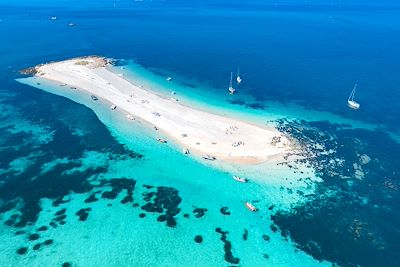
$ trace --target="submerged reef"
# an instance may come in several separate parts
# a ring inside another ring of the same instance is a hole
[[[295,205],[290,212],[276,210],[271,218],[279,228],[283,237],[289,237],[297,243],[297,247],[308,253],[318,260],[326,260],[335,262],[342,266],[396,266],[400,260],[399,230],[400,216],[398,205],[400,198],[398,190],[400,183],[399,179],[400,161],[396,156],[400,150],[400,145],[383,132],[358,129],[351,129],[346,125],[333,124],[328,122],[315,122],[309,123],[304,121],[292,122],[281,120],[278,125],[279,130],[297,142],[299,150],[286,158],[287,162],[283,163],[295,167],[297,163],[305,164],[315,169],[322,182],[317,183],[315,194],[304,196],[304,204]]]
[[[91,191],[94,187],[89,181],[90,177],[105,173],[108,165],[100,166],[86,166],[81,160],[89,152],[107,153],[116,157],[125,157],[140,160],[143,156],[127,149],[116,141],[104,125],[100,123],[92,111],[82,105],[78,105],[67,99],[41,92],[21,84],[15,84],[22,89],[16,91],[15,96],[4,99],[1,104],[17,107],[19,111],[14,113],[13,117],[17,122],[23,120],[32,130],[19,130],[18,125],[10,124],[0,128],[1,143],[7,145],[0,148],[0,168],[6,170],[2,175],[0,186],[0,214],[12,210],[18,210],[19,215],[8,221],[7,225],[17,227],[23,227],[30,223],[35,223],[41,210],[39,202],[43,199],[53,199],[53,206],[58,206],[71,200],[67,197],[71,192],[84,193]],[[10,167],[11,162],[30,155],[30,163],[23,171],[17,171]],[[56,161],[67,157],[68,160],[56,164],[51,168],[44,170],[43,166],[52,161]],[[54,220],[61,223],[66,218],[60,212]],[[45,109],[38,109],[39,103],[49,103]],[[78,125],[83,134],[77,135],[75,129]],[[38,134],[33,131],[39,127],[44,129]],[[9,120],[10,118],[0,116],[0,120]]]
[[[160,186],[162,187],[157,187],[157,191],[153,192],[145,193],[144,195],[144,199],[147,203],[140,208],[148,212],[152,212],[163,213],[157,217],[157,221],[162,222],[166,222],[167,226],[172,227],[176,227],[177,223],[175,216],[179,214],[180,208],[178,207],[182,200],[178,193],[178,190],[171,187],[166,187]]]

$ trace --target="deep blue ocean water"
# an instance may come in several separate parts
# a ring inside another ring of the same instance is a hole
[[[24,149],[13,151],[10,147],[32,137],[28,135],[3,135],[0,159],[1,170],[7,170],[11,161],[36,151],[37,146],[45,154],[37,162],[37,168],[51,155],[55,158],[80,158],[85,146],[95,150],[124,155],[129,152],[111,137],[99,121],[89,123],[67,112],[58,121],[42,102],[51,101],[55,115],[63,111],[58,106],[78,105],[17,83],[14,79],[20,77],[17,70],[45,62],[92,54],[122,59],[135,59],[144,68],[164,71],[204,83],[216,95],[225,93],[230,72],[240,67],[244,81],[238,91],[238,100],[242,94],[261,104],[276,101],[288,106],[297,104],[304,109],[318,112],[323,111],[374,126],[376,130],[359,129],[355,130],[342,129],[340,120],[327,122],[304,122],[304,126],[313,129],[303,135],[328,144],[329,140],[319,140],[317,131],[334,136],[338,153],[334,156],[349,162],[334,170],[324,169],[320,175],[324,180],[319,192],[324,198],[309,199],[310,206],[298,207],[296,215],[276,214],[274,220],[285,236],[292,236],[298,248],[319,260],[327,260],[345,266],[397,266],[399,245],[395,238],[399,236],[399,189],[400,113],[400,4],[396,1],[295,1],[142,1],[69,1],[0,1],[0,87],[5,103],[18,109],[28,121],[45,124],[58,130],[52,146],[45,148],[29,142]],[[333,179],[325,174],[334,171],[344,175],[352,166],[353,161],[363,154],[369,155],[372,159],[364,180]],[[18,173],[1,172],[1,200],[12,200],[14,195],[24,195],[25,191],[3,181],[12,179]],[[355,112],[346,108],[346,101],[354,83],[358,83],[357,99],[361,104],[361,109]],[[26,199],[32,201],[45,197],[60,197],[69,192],[61,190],[55,192],[40,192]],[[75,136],[69,136],[68,128],[74,126],[87,130],[90,134],[78,141]],[[82,186],[68,188],[76,192],[91,190],[82,175],[72,178]],[[81,142],[82,146],[68,150],[64,142]],[[38,169],[28,169],[20,181],[26,181]],[[59,172],[74,167],[74,163],[59,166]],[[35,186],[45,187],[50,181],[46,177]],[[86,171],[85,176],[104,171],[94,168]],[[88,110],[82,110],[83,117],[94,115]],[[101,132],[102,141],[98,140],[93,132]],[[101,148],[101,142],[107,143],[111,148]],[[8,132],[3,119],[2,131]],[[57,16],[58,20],[49,20],[50,16]],[[315,230],[307,234],[307,227]],[[35,213],[35,205],[29,212]],[[68,23],[76,23],[72,28]]]

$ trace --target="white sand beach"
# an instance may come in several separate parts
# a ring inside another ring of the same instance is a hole
[[[37,66],[35,75],[39,77],[57,82],[61,85],[75,88],[79,91],[84,91],[97,97],[100,101],[107,100],[107,105],[111,103],[117,107],[109,112],[124,112],[127,117],[127,123],[135,123],[135,120],[143,120],[154,126],[155,131],[159,131],[159,136],[168,142],[174,140],[182,146],[182,150],[187,148],[191,153],[200,156],[210,155],[219,160],[237,163],[258,163],[266,161],[280,161],[285,153],[289,151],[290,147],[289,140],[272,126],[256,125],[230,117],[214,114],[188,106],[179,101],[179,96],[173,95],[169,97],[163,96],[127,81],[124,77],[116,72],[116,68],[110,65],[105,58],[93,56],[92,57],[76,58],[59,62],[54,62]]]

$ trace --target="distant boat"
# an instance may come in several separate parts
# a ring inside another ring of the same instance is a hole
[[[205,155],[204,154],[203,159],[213,161],[217,159],[213,156],[209,155]]]
[[[167,77],[166,79],[168,82],[172,80],[172,77]]]
[[[161,138],[157,138],[157,142],[158,141],[161,143],[167,143],[167,141]]]
[[[243,183],[247,183],[248,181],[248,179],[237,176],[233,176],[233,179],[239,182]]]
[[[235,93],[235,89],[233,88],[232,83],[233,74],[231,71],[230,82],[229,89],[228,89],[230,93],[230,94],[234,94]]]
[[[185,148],[184,150],[183,148],[183,153],[186,154],[190,154],[190,153],[189,149]]]
[[[91,95],[92,100],[96,101],[97,100],[99,99],[94,95]]]
[[[55,16],[50,17],[51,20],[57,20],[57,17]]]
[[[242,80],[240,76],[240,69],[238,66],[238,70],[236,79],[238,84],[239,84],[243,81]]]
[[[112,105],[110,108],[113,110],[117,109],[116,108],[116,105]]]
[[[135,120],[134,119],[133,115],[129,114],[127,115],[127,119],[131,120]]]
[[[245,202],[245,206],[251,211],[255,212],[259,210],[254,206],[254,205],[249,202]]]
[[[354,100],[354,97],[357,86],[357,85],[356,83],[348,99],[348,106],[353,109],[359,109],[360,105],[359,103]]]

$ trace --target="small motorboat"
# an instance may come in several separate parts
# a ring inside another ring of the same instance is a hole
[[[92,100],[97,101],[98,99],[95,95],[91,95]]]
[[[167,141],[166,140],[161,138],[157,138],[157,142],[158,141],[161,143],[167,143]]]
[[[172,91],[171,94],[174,95],[177,93],[174,91]]]
[[[184,150],[183,148],[183,153],[186,154],[190,154],[190,153],[189,149],[185,148]]]
[[[55,16],[50,17],[51,20],[57,20],[57,17]]]
[[[173,78],[172,77],[167,77],[166,79],[169,83]]]
[[[127,119],[132,120],[134,120],[134,116],[130,114],[128,114],[127,117]]]
[[[233,176],[233,179],[239,182],[243,183],[247,183],[248,181],[248,179],[247,178],[243,178],[238,176]]]
[[[116,105],[112,105],[110,108],[112,109],[110,110],[115,110],[116,109]]]
[[[250,211],[257,212],[258,210],[254,205],[249,202],[245,202],[245,205]]]
[[[205,155],[204,154],[203,159],[213,161],[217,159],[213,156],[209,155]]]

